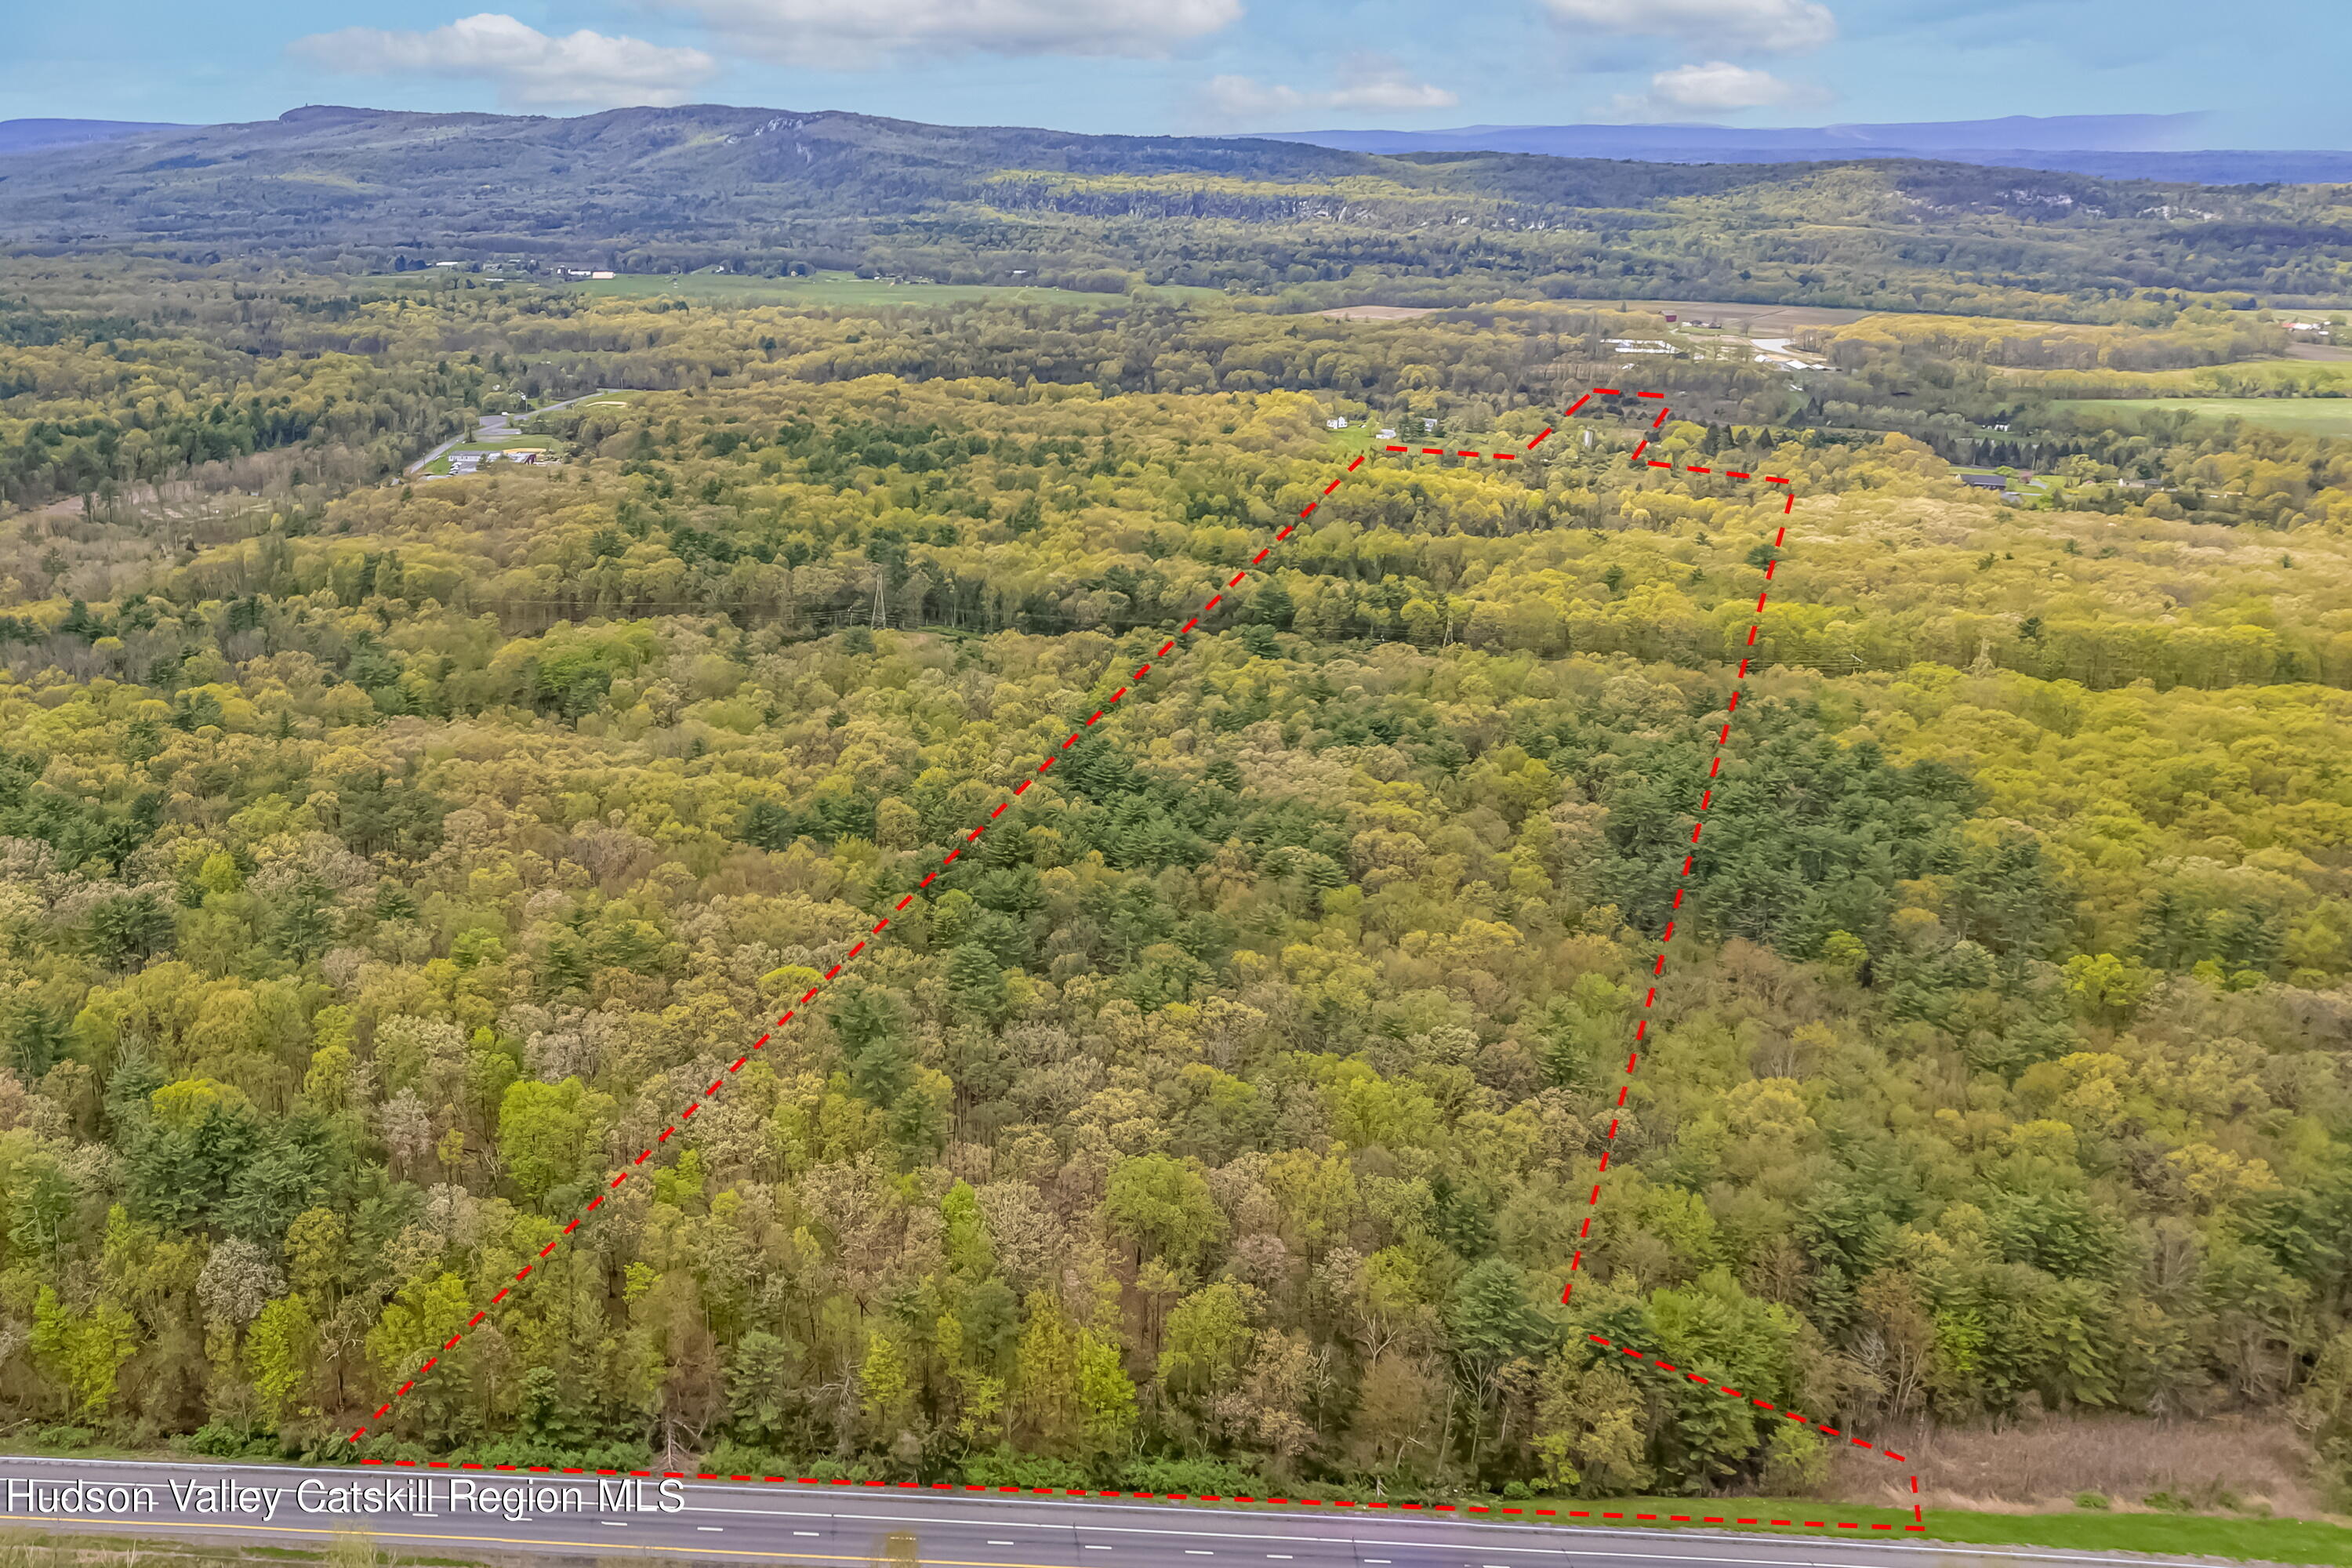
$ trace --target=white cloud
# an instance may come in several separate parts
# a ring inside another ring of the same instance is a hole
[[[1669,120],[1694,114],[1721,113],[1801,101],[1818,101],[1818,90],[1786,82],[1768,72],[1719,60],[1669,68],[1653,75],[1646,94],[1619,96],[1605,110],[1612,119],[1639,121]]]
[[[1785,52],[1809,49],[1831,41],[1838,33],[1833,12],[1817,0],[1544,0],[1549,11],[1564,25],[1615,35],[1667,37],[1685,41],[1693,50],[1755,48]]]
[[[1266,124],[1310,112],[1346,111],[1411,113],[1454,108],[1460,102],[1457,93],[1432,84],[1413,80],[1402,65],[1381,55],[1358,54],[1342,62],[1329,88],[1303,89],[1238,75],[1220,75],[1211,79],[1202,92],[1206,115],[1222,123]]]
[[[355,75],[433,75],[478,78],[496,82],[501,102],[511,107],[672,105],[688,101],[697,88],[719,73],[718,61],[701,49],[659,46],[631,37],[610,37],[583,29],[559,37],[541,33],[509,16],[485,12],[426,31],[396,31],[355,27],[298,38],[288,49],[295,58],[333,72]]]
[[[730,42],[763,58],[788,64],[829,68],[873,68],[911,58],[928,59],[979,52],[1015,56],[1072,55],[1158,58],[1175,46],[1217,32],[1242,17],[1242,0],[894,0],[887,5],[877,0],[657,0],[668,7],[693,16]]]

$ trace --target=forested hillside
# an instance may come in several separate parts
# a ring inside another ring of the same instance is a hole
[[[1377,326],[1153,305],[823,313],[262,289],[222,320],[199,284],[159,320],[76,321],[108,281],[57,277],[12,347],[11,452],[164,450],[142,433],[304,375],[388,456],[334,484],[289,469],[347,437],[241,424],[284,458],[250,538],[141,556],[135,497],[52,506],[63,458],[14,457],[7,549],[56,565],[7,579],[0,713],[0,1414],[28,1437],[325,1456],[478,1312],[484,1319],[365,1439],[365,1454],[899,1477],[1579,1493],[1829,1486],[1821,1439],[1595,1351],[1597,1332],[1856,1432],[1921,1435],[2079,1411],[2301,1421],[2320,1485],[2347,1480],[2352,1021],[2352,552],[2340,446],[2161,426],[2088,437],[1956,347],[1890,332],[1804,382],[1729,356],[1658,366],[1676,412],[1603,399],[1521,462],[1373,457],[1045,775],[1033,770],[1368,445],[1335,414],[1517,451],[1615,360],[1629,318],[1540,304]],[[618,387],[546,422],[559,465],[382,485],[464,400]],[[2023,439],[2077,442],[2066,507],[2025,508],[1961,486],[1948,461],[2000,397]],[[862,941],[858,957],[544,1262],[537,1256],[637,1152]],[[1684,905],[1675,881],[1767,567],[1773,594]],[[1624,1110],[1616,1078],[1668,915],[1678,954]],[[1796,497],[1626,462],[1644,436],[1666,461],[1789,476]],[[1571,1308],[1559,1300],[1612,1120],[1609,1190]],[[351,359],[239,356],[257,321]],[[199,480],[215,459],[185,446],[121,481]],[[195,356],[170,399],[120,390],[175,353]],[[1034,777],[944,877],[924,874]],[[121,435],[67,434],[72,395]]]
[[[698,106],[622,110],[572,119],[308,108],[261,124],[174,129],[0,160],[0,242],[54,254],[133,252],[191,263],[296,258],[314,271],[382,271],[451,260],[655,272],[717,266],[740,273],[831,268],[961,283],[1040,282],[1118,294],[1137,280],[1335,303],[1463,304],[1505,298],[1774,300],[2091,321],[2145,321],[2153,308],[2341,294],[2352,279],[2352,231],[2340,186],[2211,186],[1907,160],[1783,164],[1677,165],[1484,153],[1376,155],[1255,139],[1083,136],[1055,131],[932,126],[842,113]]]

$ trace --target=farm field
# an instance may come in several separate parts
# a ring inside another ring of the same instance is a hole
[[[572,290],[599,298],[677,298],[733,306],[867,306],[894,303],[926,306],[987,301],[994,303],[1105,304],[1122,296],[1044,287],[905,283],[858,278],[847,272],[823,272],[805,278],[768,278],[701,273],[628,275],[565,285]],[[1223,299],[1221,289],[1173,287],[1154,288],[1150,292],[1165,298],[1196,300]]]
[[[2260,427],[2294,434],[2339,437],[2352,435],[2352,397],[2152,397],[2068,400],[2054,405],[2073,411],[2146,412],[2158,410],[2219,418],[2235,417]]]
[[[830,270],[799,278],[722,274],[707,272],[626,274],[609,279],[565,281],[530,275],[508,276],[438,271],[370,274],[351,280],[354,284],[410,295],[445,295],[470,290],[512,291],[546,289],[601,299],[627,300],[681,299],[713,306],[832,308],[895,304],[929,307],[981,303],[1105,304],[1124,296],[1039,286],[898,283]],[[1148,291],[1163,299],[1199,304],[1225,299],[1222,289],[1169,285],[1153,287]]]
[[[1597,310],[1612,301],[1628,311],[1676,315],[1684,322],[1698,320],[1714,321],[1727,326],[1744,324],[1753,332],[1766,334],[1803,329],[1849,326],[1885,313],[1874,309],[1760,302],[1645,300],[1621,298],[1612,300],[1579,301]]]
[[[2352,391],[2352,363],[2266,357],[2231,361],[2224,363],[2153,371],[2097,370],[2083,371],[1998,367],[1998,374],[2008,379],[2035,383],[2054,396],[2265,397],[2302,394],[2320,395]]]

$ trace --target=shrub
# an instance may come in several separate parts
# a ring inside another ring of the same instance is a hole
[[[211,1458],[259,1458],[275,1459],[279,1457],[279,1444],[274,1431],[215,1421],[205,1425],[183,1441],[182,1446],[190,1451]]]
[[[515,1436],[482,1445],[462,1448],[450,1454],[450,1459],[489,1466],[509,1465],[522,1468],[532,1468],[627,1470],[653,1468],[653,1452],[643,1443],[620,1442],[572,1446]]]
[[[1058,1489],[1090,1487],[1091,1478],[1084,1467],[1066,1460],[1021,1455],[1004,1447],[992,1451],[966,1456],[962,1468],[965,1478],[971,1483],[987,1486],[1044,1487]]]
[[[1192,1495],[1262,1496],[1277,1489],[1254,1472],[1224,1460],[1206,1458],[1155,1458],[1132,1460],[1119,1470],[1117,1479],[1125,1489]]]
[[[1829,1468],[1827,1447],[1814,1432],[1789,1424],[1783,1424],[1774,1428],[1766,1445],[1766,1455],[1761,1479],[1764,1490],[1769,1495],[1807,1496],[1826,1483]]]
[[[719,1475],[805,1477],[823,1481],[837,1479],[859,1481],[884,1478],[887,1469],[878,1463],[866,1460],[845,1461],[829,1455],[814,1458],[800,1458],[774,1449],[729,1439],[718,1443],[702,1458],[700,1468]],[[614,1468],[647,1468],[644,1460],[633,1466]]]

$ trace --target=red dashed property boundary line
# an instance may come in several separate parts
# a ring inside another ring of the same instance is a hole
[[[1851,1435],[1796,1413],[1783,1410],[1769,1402],[1671,1363],[1657,1356],[1621,1345],[1601,1335],[1587,1333],[1587,1341],[1665,1372],[1677,1373],[1693,1383],[1731,1398],[1741,1400],[1787,1420],[1811,1427],[1828,1436],[1843,1437],[1850,1443],[1896,1462],[1908,1462],[1906,1455]]]
[[[1162,643],[1152,657],[1133,672],[1129,684],[1122,685],[1054,750],[978,824],[924,876],[915,890],[905,895],[813,985],[809,986],[751,1045],[693,1099],[685,1109],[607,1183],[605,1190],[590,1200],[527,1264],[430,1357],[346,1438],[355,1445],[450,1352],[486,1320],[488,1310],[499,1304],[572,1234],[595,1210],[727,1085],[757,1053],[764,1049],[777,1029],[786,1026],[872,943],[878,935],[999,819],[1013,803],[1054,766],[1079,739],[1135,689],[1132,682],[1140,681],[1187,635],[1281,542],[1286,540],[1345,479],[1367,460],[1367,454],[1359,456],[1298,513],[1298,521],[1286,525],[1195,615]]]
[[[1724,720],[1714,743],[1706,780],[1678,872],[1671,910],[1680,911],[1696,863],[1696,852],[1712,801],[1713,781],[1718,777],[1736,714],[1744,697],[1753,657],[1744,652],[1737,668],[1735,686],[1727,701]],[[1633,1038],[1635,1048],[1625,1060],[1613,1108],[1621,1114],[1613,1118],[1603,1139],[1603,1151],[1580,1231],[1579,1239],[1560,1299],[1564,1305],[1571,1299],[1585,1251],[1582,1243],[1589,1237],[1600,1202],[1630,1087],[1643,1058],[1639,1047],[1645,1042],[1651,1022],[1646,1016],[1636,1022]],[[1770,547],[1777,553],[1764,566],[1766,584],[1758,595],[1743,647],[1752,649],[1760,633],[1760,617],[1767,604],[1786,532],[1785,523],[1777,530]],[[1645,1015],[1654,1008],[1658,994],[1657,981],[1664,973],[1666,948],[1675,936],[1677,921],[1669,917],[1660,935],[1651,980],[1641,1008]],[[1646,437],[1633,451],[1631,461],[1641,464],[1649,441]],[[1664,406],[1650,428],[1660,427],[1671,411]],[[1764,483],[1788,484],[1786,478],[1763,475]],[[1793,491],[1784,505],[1784,517],[1793,507]],[[1581,398],[1567,411],[1571,416],[1587,401]],[[1636,395],[1648,397],[1661,395],[1644,393]],[[1604,395],[1613,389],[1595,389]],[[1672,468],[1654,461],[1652,466]]]
[[[1612,1121],[1603,1140],[1603,1150],[1560,1299],[1564,1305],[1571,1300],[1605,1184],[1605,1179],[1632,1084],[1640,1066],[1659,989],[1657,983],[1664,974],[1667,948],[1675,934],[1677,921],[1670,916],[1659,935],[1651,976],[1633,1037],[1633,1047],[1622,1068]],[[1727,700],[1724,719],[1713,745],[1705,784],[1678,872],[1671,910],[1682,910],[1714,791],[1728,745],[1734,720],[1746,692],[1754,654],[1743,653],[1737,668],[1734,689]],[[1695,1384],[1748,1404],[1899,1462],[1908,1462],[1904,1456],[1735,1389],[1727,1389],[1704,1376],[1591,1333],[1590,1342],[1669,1373],[1676,1373]],[[1780,563],[1787,529],[1783,523],[1770,543],[1775,554],[1764,566],[1766,583],[1758,595],[1743,647],[1753,649],[1760,632],[1760,621]],[[1629,461],[1672,471],[1710,474],[1716,470],[1694,465],[1680,466],[1643,457],[1650,441],[1646,437],[1634,449]],[[1906,1477],[1913,1499],[1914,1523],[1902,1528],[1907,1531],[1925,1531],[1916,1471]],[[1788,485],[1784,477],[1723,469],[1724,478],[1761,479],[1766,483]],[[1650,429],[1661,428],[1670,411],[1663,406]],[[1784,517],[1793,509],[1793,491],[1784,505]]]
[[[679,1132],[696,1114],[725,1088],[758,1051],[763,1050],[773,1036],[774,1031],[792,1022],[801,1009],[804,1007],[838,976],[844,968],[856,960],[872,942],[873,939],[892,924],[896,916],[910,907],[916,897],[940,876],[1002,816],[1013,802],[1026,792],[1038,777],[1047,773],[1065,753],[1090,729],[1103,719],[1135,689],[1135,683],[1143,679],[1153,669],[1155,661],[1166,658],[1173,652],[1181,639],[1192,633],[1204,617],[1215,610],[1227,594],[1248,577],[1252,571],[1262,565],[1274,548],[1287,540],[1306,520],[1312,516],[1323,500],[1335,492],[1367,459],[1369,454],[1362,454],[1352,459],[1342,472],[1324,486],[1319,495],[1299,510],[1297,521],[1286,525],[1275,535],[1274,540],[1253,556],[1247,565],[1234,574],[1223,586],[1203,605],[1201,611],[1184,623],[1174,635],[1167,638],[1153,654],[1152,658],[1138,668],[1129,679],[1129,683],[1118,687],[1109,698],[1065,739],[1063,742],[1034,767],[1030,777],[1024,780],[992,808],[986,818],[964,835],[962,841],[944,855],[936,867],[924,876],[915,890],[904,895],[893,908],[891,912],[878,919],[860,939],[847,951],[843,959],[827,970],[817,984],[809,987],[760,1037],[720,1074],[700,1091],[668,1125],[665,1126],[656,1137],[637,1153],[634,1160],[610,1179],[604,1190],[593,1197],[570,1220],[563,1226],[558,1235],[539,1249],[535,1259],[527,1263],[513,1274],[512,1279],[497,1292],[484,1308],[476,1311],[465,1325],[448,1337],[435,1354],[430,1357],[356,1428],[350,1435],[346,1441],[349,1445],[360,1442],[376,1424],[386,1416],[396,1404],[409,1394],[420,1381],[434,1370],[442,1357],[453,1351],[475,1330],[486,1321],[489,1310],[499,1305],[535,1271],[542,1261],[548,1258],[612,1194],[633,1176],[660,1147]],[[1663,1518],[1671,1522],[1730,1522],[1751,1523],[1766,1522],[1783,1525],[1797,1524],[1817,1528],[1886,1529],[1890,1527],[1880,1525],[1864,1525],[1840,1521],[1753,1521],[1745,1520],[1729,1521],[1709,1517],[1694,1521],[1686,1516],[1633,1515],[1635,1520],[1654,1520]],[[1574,417],[1593,397],[1616,398],[1626,395],[1618,388],[1595,388],[1587,392],[1566,408],[1559,417],[1563,421]],[[1503,1509],[1498,1511],[1508,1513],[1528,1512],[1543,1517],[1599,1518],[1614,1519],[1627,1517],[1621,1514],[1593,1514],[1580,1510],[1559,1510]],[[1643,392],[1633,395],[1639,398],[1658,400],[1661,405],[1658,414],[1651,422],[1649,428],[1654,432],[1663,426],[1670,413],[1663,393]],[[1791,481],[1784,477],[1726,470],[1725,477],[1750,479],[1759,479],[1767,484],[1788,486]],[[1516,460],[1517,454],[1496,452],[1486,453],[1465,449],[1454,451],[1449,455],[1464,458],[1485,458],[1504,461]],[[1736,689],[1729,702],[1729,711],[1736,712],[1750,662],[1751,656],[1741,659],[1738,677],[1743,685]],[[1558,426],[1548,426],[1526,444],[1524,450],[1531,451],[1555,432]],[[1638,465],[1645,461],[1643,455],[1653,437],[1645,435],[1628,460]],[[1573,1275],[1580,1267],[1583,1254],[1580,1246],[1570,1266],[1570,1279],[1561,1299],[1565,1301],[1573,1289]],[[1309,1505],[1318,1504],[1321,1500],[1303,1500],[1236,1498],[1230,1500],[1286,1503],[1294,1500]],[[1717,741],[1718,755],[1709,775],[1711,779],[1720,767],[1720,749],[1728,738],[1729,723],[1727,718]],[[1371,1500],[1360,1503],[1352,1500],[1335,1501],[1332,1506],[1349,1507],[1359,1506],[1383,1508],[1391,1506],[1386,1502]],[[1420,455],[1447,456],[1446,449],[1433,447],[1419,447]],[[1629,1058],[1625,1072],[1628,1080],[1640,1060],[1638,1055]],[[1601,1187],[1597,1182],[1588,1206],[1589,1211],[1597,1207]],[[1588,1212],[1579,1240],[1589,1235],[1591,1223],[1591,1213]],[[1758,636],[1758,626],[1750,625],[1747,644],[1752,647]],[[1454,1505],[1433,1504],[1429,1506],[1433,1510],[1455,1511]],[[1654,968],[1654,975],[1663,973],[1664,955],[1662,951]],[[1645,1020],[1637,1029],[1635,1037],[1637,1042],[1645,1037],[1647,1025]],[[1700,809],[1703,814],[1711,801],[1711,787],[1703,797]],[[1793,494],[1791,490],[1784,503],[1784,516],[1793,508]],[[1684,899],[1684,889],[1677,888],[1675,897],[1675,907],[1679,908]],[[1481,1512],[1496,1511],[1473,1505],[1465,1508],[1460,1511]],[[1090,1495],[1151,1497],[1149,1493],[1126,1494],[1117,1493],[1099,1493]],[[1692,858],[1686,855],[1682,873],[1686,878],[1691,870]],[[1774,545],[1776,549],[1785,536],[1786,528],[1784,524],[1776,535]],[[1675,928],[1670,921],[1661,942],[1670,941]],[[1756,608],[1759,616],[1766,600],[1766,594],[1759,594]],[[1777,561],[1766,567],[1769,592],[1769,582],[1777,565]],[[622,1473],[610,1471],[593,1472],[564,1470],[557,1473],[594,1473],[605,1475]],[[1624,1103],[1626,1089],[1621,1086],[1618,1101],[1620,1108]],[[1673,468],[1669,465],[1649,460],[1649,467]],[[1656,988],[1653,986],[1645,1007],[1654,1002]],[[1386,449],[1395,452],[1404,452],[1409,448],[1393,445]],[[1695,845],[1699,836],[1699,828],[1695,825],[1691,840]],[[1609,1155],[1604,1152],[1601,1169],[1605,1173]],[[1616,1123],[1612,1121],[1609,1137],[1612,1142],[1616,1132]],[[1400,1504],[1392,1506],[1409,1509],[1422,1507],[1417,1504]],[[782,1480],[786,1478],[760,1478],[771,1481]],[[450,1468],[446,1465],[436,1463],[427,1468]],[[751,1479],[747,1477],[730,1477],[729,1479]],[[394,1461],[403,1465],[412,1465],[415,1461]],[[1183,1494],[1161,1494],[1175,1497],[1181,1500]],[[1202,1500],[1228,1500],[1217,1498],[1205,1498]],[[507,1469],[514,1467],[498,1466],[491,1468]],[[368,1460],[363,1463],[381,1464],[381,1460]],[[545,1469],[539,1467],[524,1467],[525,1469]],[[651,1472],[626,1472],[635,1475],[644,1475]],[[1712,471],[1706,469],[1689,469],[1704,473]],[[1016,1490],[1021,1489],[1005,1488],[1002,1490]],[[1030,1489],[1042,1492],[1048,1489]],[[469,1466],[461,1468],[478,1468],[482,1467]],[[916,1483],[899,1483],[910,1487]],[[673,1476],[682,1473],[664,1472]],[[948,1483],[936,1483],[942,1488]],[[698,1479],[718,1479],[713,1476]],[[1919,1528],[1906,1525],[1906,1529]],[[967,1489],[984,1489],[977,1487]],[[878,1486],[883,1483],[866,1483]]]
[[[1779,1408],[1771,1403],[1678,1366],[1659,1357],[1623,1346],[1597,1334],[1586,1334],[1589,1342],[1664,1372],[1675,1373],[1694,1384],[1728,1397],[1739,1400],[1832,1437],[1843,1437],[1848,1443],[1895,1462],[1910,1464],[1908,1458],[1886,1446],[1874,1443],[1801,1415]],[[1914,1524],[1903,1527],[1906,1531],[1925,1531],[1918,1475],[1915,1469],[1905,1477],[1913,1499]],[[1887,1529],[1886,1525],[1873,1525],[1873,1529]]]

